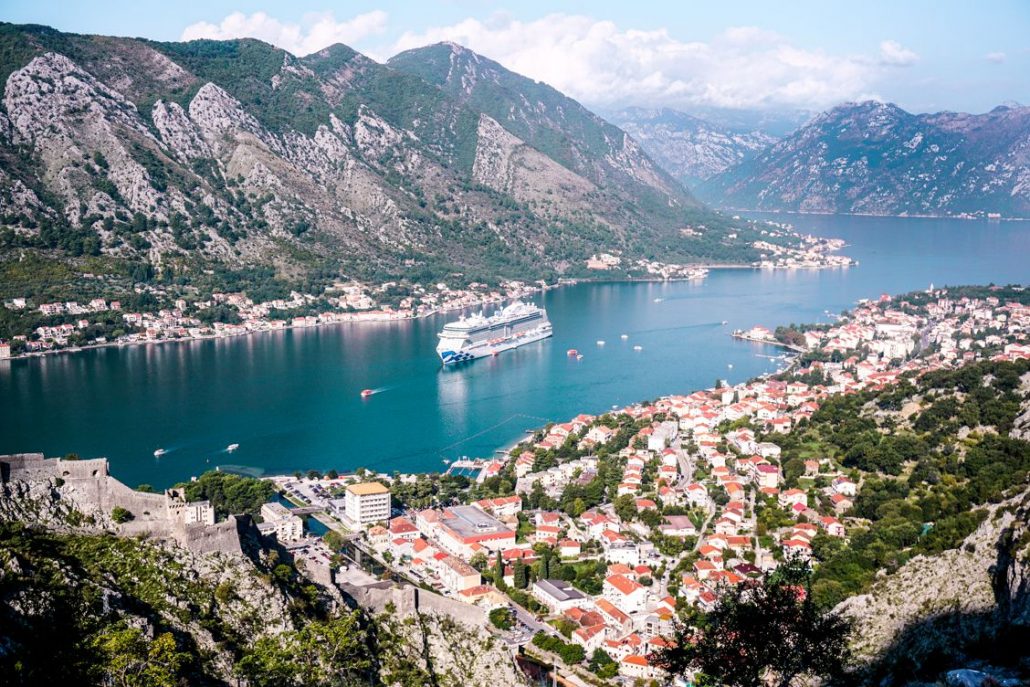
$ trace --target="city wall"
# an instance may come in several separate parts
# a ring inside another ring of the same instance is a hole
[[[366,586],[357,586],[339,582],[339,587],[361,607],[381,614],[391,603],[399,617],[409,617],[417,612],[447,615],[459,622],[469,625],[487,627],[487,614],[482,608],[445,597],[411,585],[395,585],[391,583],[382,583]]]
[[[0,456],[0,484],[18,480],[29,482],[58,480],[60,495],[74,504],[78,511],[107,523],[114,508],[119,507],[131,512],[133,519],[113,526],[121,533],[129,536],[140,535],[173,540],[194,553],[211,553],[242,554],[236,519],[232,517],[223,522],[212,525],[188,524],[173,519],[169,514],[169,497],[164,494],[145,493],[134,490],[108,474],[108,459],[70,460],[46,458],[41,453]]]

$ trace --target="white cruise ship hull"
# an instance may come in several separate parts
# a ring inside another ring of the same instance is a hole
[[[467,346],[455,351],[442,344],[438,346],[437,351],[444,365],[448,365],[471,361],[480,358],[496,355],[504,351],[511,350],[527,344],[536,342],[551,337],[553,332],[550,323],[543,326],[497,341],[483,341]]]

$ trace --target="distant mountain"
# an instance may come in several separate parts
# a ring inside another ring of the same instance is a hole
[[[719,125],[691,115],[667,108],[651,109],[633,107],[611,114],[612,121],[638,141],[642,147],[672,175],[688,186],[693,186],[753,156],[759,151],[775,142],[776,138],[760,131],[742,131]]]
[[[555,90],[508,71],[472,52],[443,44],[399,55],[387,67],[341,44],[301,58],[254,39],[176,43],[63,33],[46,27],[0,24],[0,260],[38,250],[57,262],[84,254],[111,259],[95,263],[145,276],[150,270],[188,282],[196,274],[260,267],[295,282],[341,274],[372,279],[410,277],[425,281],[455,275],[460,279],[533,278],[567,273],[599,249],[675,261],[739,261],[757,258],[747,231],[729,239],[737,230],[728,220],[704,208],[622,131]],[[704,238],[680,230],[699,222],[709,228]]]
[[[1030,216],[1030,108],[1002,106],[982,115],[948,112],[913,115],[890,103],[868,102],[843,104],[820,115],[805,126],[754,157],[714,177],[696,189],[701,197],[728,207],[746,209],[889,215],[946,215],[995,212],[1010,216]]]

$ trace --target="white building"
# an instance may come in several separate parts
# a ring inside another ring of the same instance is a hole
[[[208,500],[188,502],[182,489],[171,489],[166,492],[166,507],[168,516],[170,520],[186,525],[200,524],[212,526],[215,522],[215,511]]]
[[[588,605],[590,601],[588,597],[565,581],[557,579],[545,579],[534,582],[531,591],[532,596],[549,609],[552,614],[559,614],[573,607]]]
[[[389,489],[380,483],[376,482],[366,482],[347,486],[345,494],[345,516],[354,523],[362,525],[389,520],[391,511],[391,499]]]
[[[274,534],[280,542],[294,541],[303,538],[303,522],[301,518],[293,514],[290,509],[278,502],[270,502],[262,505],[260,512],[263,522],[258,527],[261,532]]]

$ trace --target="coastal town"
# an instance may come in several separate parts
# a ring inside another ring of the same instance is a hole
[[[981,361],[1010,362],[1030,359],[1030,305],[993,296],[971,297],[931,287],[926,292],[864,301],[833,323],[775,334],[759,327],[749,331],[750,339],[790,345],[800,351],[789,371],[739,384],[716,387],[547,425],[497,458],[480,460],[464,488],[444,493],[444,476],[356,473],[273,477],[277,489],[305,512],[319,511],[321,523],[347,536],[400,579],[489,612],[493,625],[510,643],[563,666],[563,676],[576,685],[599,677],[631,684],[667,678],[652,657],[668,644],[675,625],[715,608],[721,594],[792,559],[811,560],[820,541],[847,541],[853,527],[864,522],[853,510],[864,483],[860,472],[822,454],[785,462],[781,445],[831,398],[890,388],[907,380]],[[300,518],[284,507],[263,526],[299,539]],[[322,541],[304,547],[325,563],[334,554]],[[337,580],[356,574],[352,568],[336,570]]]
[[[464,286],[390,282],[374,284],[353,280],[332,282],[316,294],[291,291],[284,297],[257,302],[244,291],[200,293],[195,290],[176,290],[161,284],[138,283],[133,286],[135,308],[117,298],[39,302],[29,297],[10,297],[1,304],[8,314],[33,322],[31,331],[12,332],[7,339],[0,338],[0,359],[112,345],[127,345],[230,337],[263,332],[353,322],[383,322],[425,317],[439,313],[499,304],[579,281],[574,277],[553,282],[508,280],[492,286],[474,281]],[[837,252],[845,247],[844,241],[799,234],[789,226],[770,223],[752,247],[760,251],[760,259],[749,265],[732,266],[750,269],[825,269],[846,267],[856,262]],[[585,260],[585,279],[704,280],[711,266],[674,264],[642,259],[630,261],[613,253],[600,253]]]

